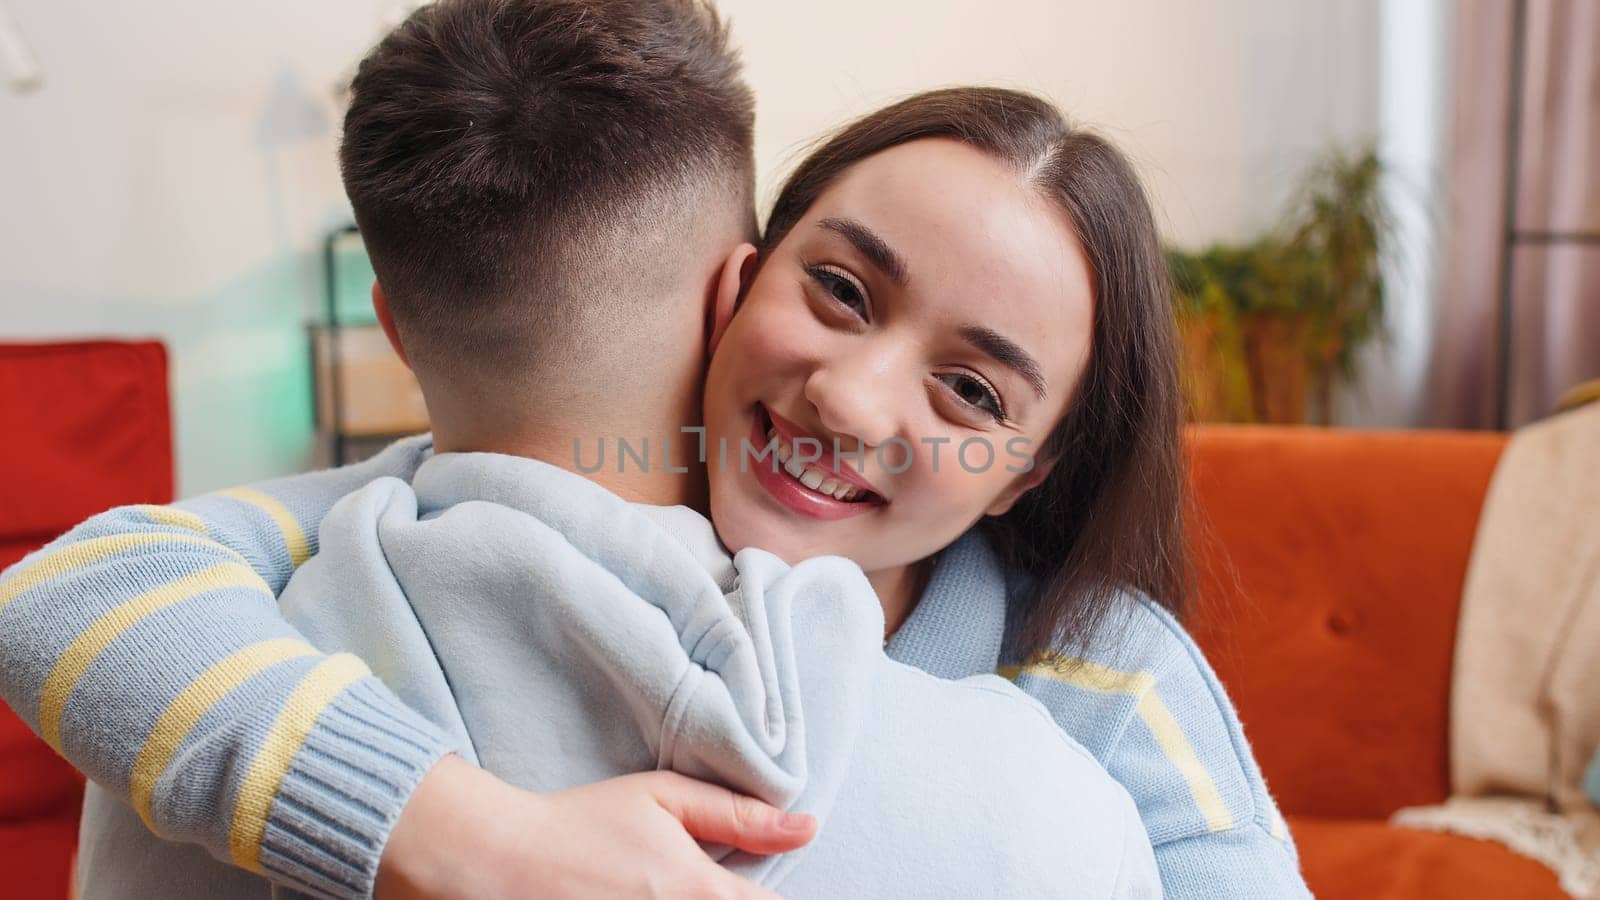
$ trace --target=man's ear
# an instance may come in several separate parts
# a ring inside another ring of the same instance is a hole
[[[1013,480],[984,513],[990,516],[1000,516],[1008,512],[1020,497],[1040,484],[1047,478],[1055,464],[1055,457],[1045,461],[1033,460],[1033,465],[1028,471],[1017,474]]]
[[[707,303],[707,313],[708,357],[714,353],[733,316],[738,304],[754,273],[758,250],[751,243],[742,243],[733,249],[724,262]]]
[[[373,284],[371,293],[373,308],[377,319],[391,346],[401,361],[409,368],[410,364],[405,350],[400,340],[386,296],[380,284],[375,280]]]

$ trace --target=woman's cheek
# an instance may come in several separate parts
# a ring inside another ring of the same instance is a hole
[[[955,523],[962,523],[979,517],[998,495],[1002,488],[994,474],[994,467],[978,472],[967,472],[949,445],[942,445],[936,466],[930,462],[919,469],[918,483],[913,487],[923,513],[929,516],[931,521]],[[976,467],[981,460],[973,460],[970,464]]]
[[[769,360],[801,356],[815,349],[818,342],[827,330],[817,318],[804,294],[798,291],[793,295],[772,295],[764,296],[753,302],[748,310],[748,351],[760,354],[764,364]]]

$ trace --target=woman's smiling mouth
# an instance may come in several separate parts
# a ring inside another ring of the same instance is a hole
[[[752,418],[750,444],[758,451],[771,447],[771,456],[741,458],[740,465],[753,467],[756,481],[779,503],[790,510],[812,518],[834,520],[861,514],[882,506],[887,502],[864,478],[837,460],[830,447],[822,446],[819,454],[813,447],[803,444],[797,447],[797,439],[821,442],[805,434],[791,423],[759,404]]]

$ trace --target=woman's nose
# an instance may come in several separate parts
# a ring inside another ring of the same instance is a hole
[[[804,395],[817,411],[821,425],[837,436],[854,438],[870,448],[878,446],[897,434],[899,426],[888,378],[883,373],[853,372],[847,367],[819,367],[805,382]]]

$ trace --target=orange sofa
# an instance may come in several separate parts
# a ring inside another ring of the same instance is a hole
[[[1192,434],[1200,598],[1188,621],[1239,709],[1245,731],[1296,838],[1306,879],[1320,900],[1565,898],[1547,868],[1489,842],[1389,827],[1385,819],[1400,807],[1441,802],[1448,794],[1448,710],[1455,627],[1471,544],[1488,482],[1507,438],[1497,434],[1433,432],[1368,433],[1286,428],[1206,427]]]

